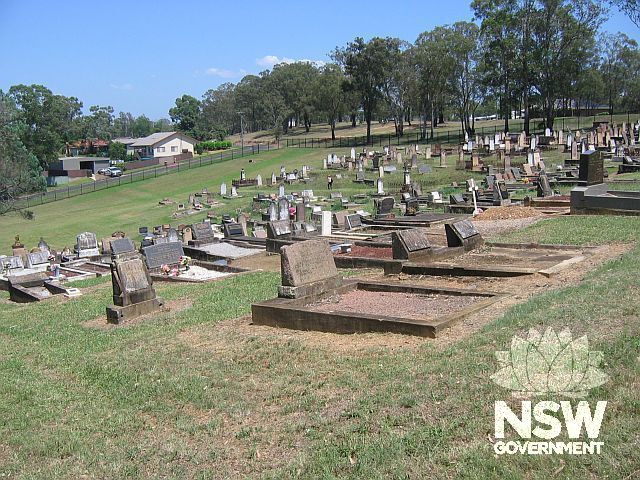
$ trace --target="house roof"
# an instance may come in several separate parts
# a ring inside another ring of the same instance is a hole
[[[161,142],[166,140],[171,137],[176,135],[180,135],[186,139],[196,143],[196,140],[183,134],[179,132],[159,132],[150,135],[146,137],[136,140],[131,146],[136,147],[153,146]]]
[[[140,139],[128,137],[120,137],[112,139],[112,142],[115,142],[120,143],[126,145],[130,145],[134,143]]]

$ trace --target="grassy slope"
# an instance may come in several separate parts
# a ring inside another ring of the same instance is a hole
[[[305,187],[300,184],[287,187],[287,191],[299,191],[305,188],[312,188],[317,195],[326,195],[326,173],[321,172],[322,160],[329,153],[348,154],[348,148],[338,149],[283,149],[187,170],[157,178],[111,188],[31,208],[35,214],[35,220],[28,221],[15,214],[0,217],[0,252],[6,252],[17,233],[27,246],[34,246],[42,235],[52,247],[62,249],[65,245],[72,246],[78,233],[89,231],[95,232],[99,238],[109,236],[115,231],[121,230],[136,239],[139,226],[152,226],[167,223],[191,223],[202,220],[206,216],[205,212],[177,219],[171,218],[176,206],[160,206],[157,202],[167,197],[178,202],[186,202],[189,194],[207,187],[210,192],[219,192],[220,183],[226,182],[230,193],[231,180],[240,176],[240,169],[245,168],[248,178],[254,178],[259,172],[265,182],[269,182],[272,172],[278,174],[281,165],[285,165],[289,171],[301,168],[303,164],[311,165],[318,172],[316,181]],[[258,191],[275,193],[276,189],[265,185],[261,188],[243,188],[238,191],[244,197],[232,200],[216,198],[225,204],[212,210],[217,214],[235,214],[238,208],[246,212],[251,210],[251,199]],[[452,181],[463,182],[471,174],[449,169],[434,169],[434,173],[421,178],[435,188],[450,185]],[[347,194],[375,191],[373,187],[360,186],[351,181],[354,175],[351,171],[348,179],[336,180],[333,188]],[[386,181],[401,181],[401,173],[385,177]],[[368,172],[366,178],[374,178],[374,173]],[[450,164],[455,165],[455,158],[448,158]]]
[[[283,331],[270,336],[222,330],[217,322],[248,313],[251,301],[274,296],[278,275],[258,273],[200,286],[161,286],[158,293],[169,300],[190,300],[192,306],[173,317],[162,315],[153,323],[108,331],[85,328],[82,323],[103,316],[111,292],[107,281],[97,279],[79,300],[25,305],[0,303],[0,473],[32,478],[124,477],[165,476],[176,478],[264,477],[345,478],[528,478],[630,478],[640,462],[638,382],[640,291],[637,286],[640,253],[639,248],[591,273],[582,284],[542,295],[515,307],[474,336],[439,352],[436,342],[426,341],[418,350],[380,347],[344,353],[321,343],[306,346]],[[496,368],[494,351],[506,349],[512,336],[534,326],[570,327],[575,336],[589,334],[590,349],[603,350],[609,382],[591,392],[590,400],[603,399],[610,401],[599,438],[606,443],[601,457],[494,456],[487,435],[493,431],[493,402],[509,396],[487,378]],[[570,238],[573,243],[605,243],[639,240],[637,218],[567,217],[546,221],[524,231],[522,237],[550,244]]]

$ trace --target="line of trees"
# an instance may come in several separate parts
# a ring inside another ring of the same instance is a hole
[[[313,123],[328,122],[334,139],[336,123],[348,120],[355,126],[358,117],[366,123],[369,138],[372,120],[394,121],[397,136],[402,135],[405,126],[418,117],[423,139],[433,134],[433,129],[446,119],[456,119],[465,131],[473,134],[475,116],[498,113],[508,131],[510,118],[523,117],[525,131],[529,131],[531,118],[543,118],[546,127],[552,128],[557,114],[573,114],[605,104],[611,110],[640,108],[640,53],[637,42],[622,33],[612,35],[598,32],[605,10],[600,2],[592,0],[473,0],[471,5],[475,13],[476,22],[458,22],[421,33],[413,44],[397,38],[373,38],[367,41],[359,37],[330,53],[333,63],[321,65],[304,62],[280,64],[257,75],[247,75],[237,84],[227,83],[206,92],[200,100],[184,94],[168,113],[179,128],[198,138],[223,138],[230,134],[271,129],[277,138],[294,125],[303,126],[307,132]],[[633,18],[637,18],[637,0],[613,0]]]

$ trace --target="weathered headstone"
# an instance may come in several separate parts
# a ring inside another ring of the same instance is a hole
[[[256,185],[259,186],[259,187],[263,185],[262,177],[259,173],[256,177]]]
[[[290,207],[289,202],[286,198],[280,198],[278,202],[278,219],[281,220],[289,220],[290,218],[289,205]]]
[[[287,219],[283,220],[278,220],[267,223],[267,237],[273,239],[286,235],[290,235],[292,233],[291,222]]]
[[[224,236],[225,238],[240,237],[244,236],[244,232],[241,224],[237,223],[225,223],[223,228]]]
[[[113,256],[111,266],[114,305],[106,308],[107,320],[110,323],[118,324],[124,321],[158,310],[163,304],[162,299],[156,297],[149,272],[140,254],[136,252],[132,252]]]
[[[203,222],[201,223],[197,223],[192,225],[192,230],[193,238],[200,243],[211,243],[216,240],[210,223]]]
[[[377,194],[379,195],[383,195],[384,193],[384,184],[382,178],[378,178],[376,182],[377,190]]]
[[[281,270],[282,284],[278,290],[279,297],[290,298],[299,298],[323,293],[336,288],[342,285],[342,278],[338,273],[329,244],[326,240],[310,240],[282,247],[281,252]]]
[[[537,193],[539,197],[549,197],[555,195],[550,185],[549,180],[546,174],[541,173],[538,178]]]
[[[27,253],[27,258],[26,267],[38,271],[46,271],[49,266],[49,258],[50,254],[48,251],[44,251],[38,250],[37,252]]]
[[[374,199],[375,206],[377,215],[382,215],[382,216],[390,214],[394,207],[395,201],[393,197],[386,197],[379,199]]]
[[[85,258],[95,256],[99,256],[100,254],[98,247],[96,236],[94,233],[89,232],[85,232],[77,235],[76,251],[79,258]]]
[[[268,211],[269,221],[274,221],[278,220],[278,211],[277,202],[272,202],[269,204]]]
[[[227,194],[227,187],[226,183],[222,183],[220,187],[220,195],[222,196],[226,196]]]

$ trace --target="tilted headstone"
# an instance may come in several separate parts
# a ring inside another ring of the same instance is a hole
[[[362,226],[362,219],[361,215],[357,214],[352,214],[354,215],[348,215],[346,218],[346,226],[348,230],[351,230]]]
[[[538,178],[537,193],[539,197],[549,197],[555,195],[550,185],[549,180],[546,174],[541,173]]]
[[[279,220],[275,221],[272,221],[267,224],[267,238],[277,238],[285,235],[289,235],[292,233],[291,222],[288,220]]]
[[[281,252],[281,272],[282,284],[278,290],[279,297],[290,298],[297,298],[320,294],[336,288],[342,285],[342,278],[338,273],[328,241],[319,239],[305,241],[282,247]]]
[[[126,254],[112,256],[111,270],[112,274],[113,299],[114,305],[106,308],[107,322],[117,324],[130,319],[159,310],[163,303],[162,299],[157,298],[149,272],[140,254],[136,252],[124,253]]]
[[[157,269],[164,265],[177,266],[180,262],[180,257],[185,255],[181,242],[167,242],[167,243],[152,245],[143,248],[143,253],[145,257],[148,268],[151,270]]]
[[[422,229],[416,228],[417,229],[401,230],[392,232],[392,250],[394,259],[405,260],[413,260],[418,258],[431,256],[432,252],[430,243],[428,239],[426,231]]]
[[[484,240],[472,222],[468,220],[463,220],[449,224],[450,223],[445,224],[445,229],[448,247],[464,247],[464,250],[470,250],[483,244]]]

